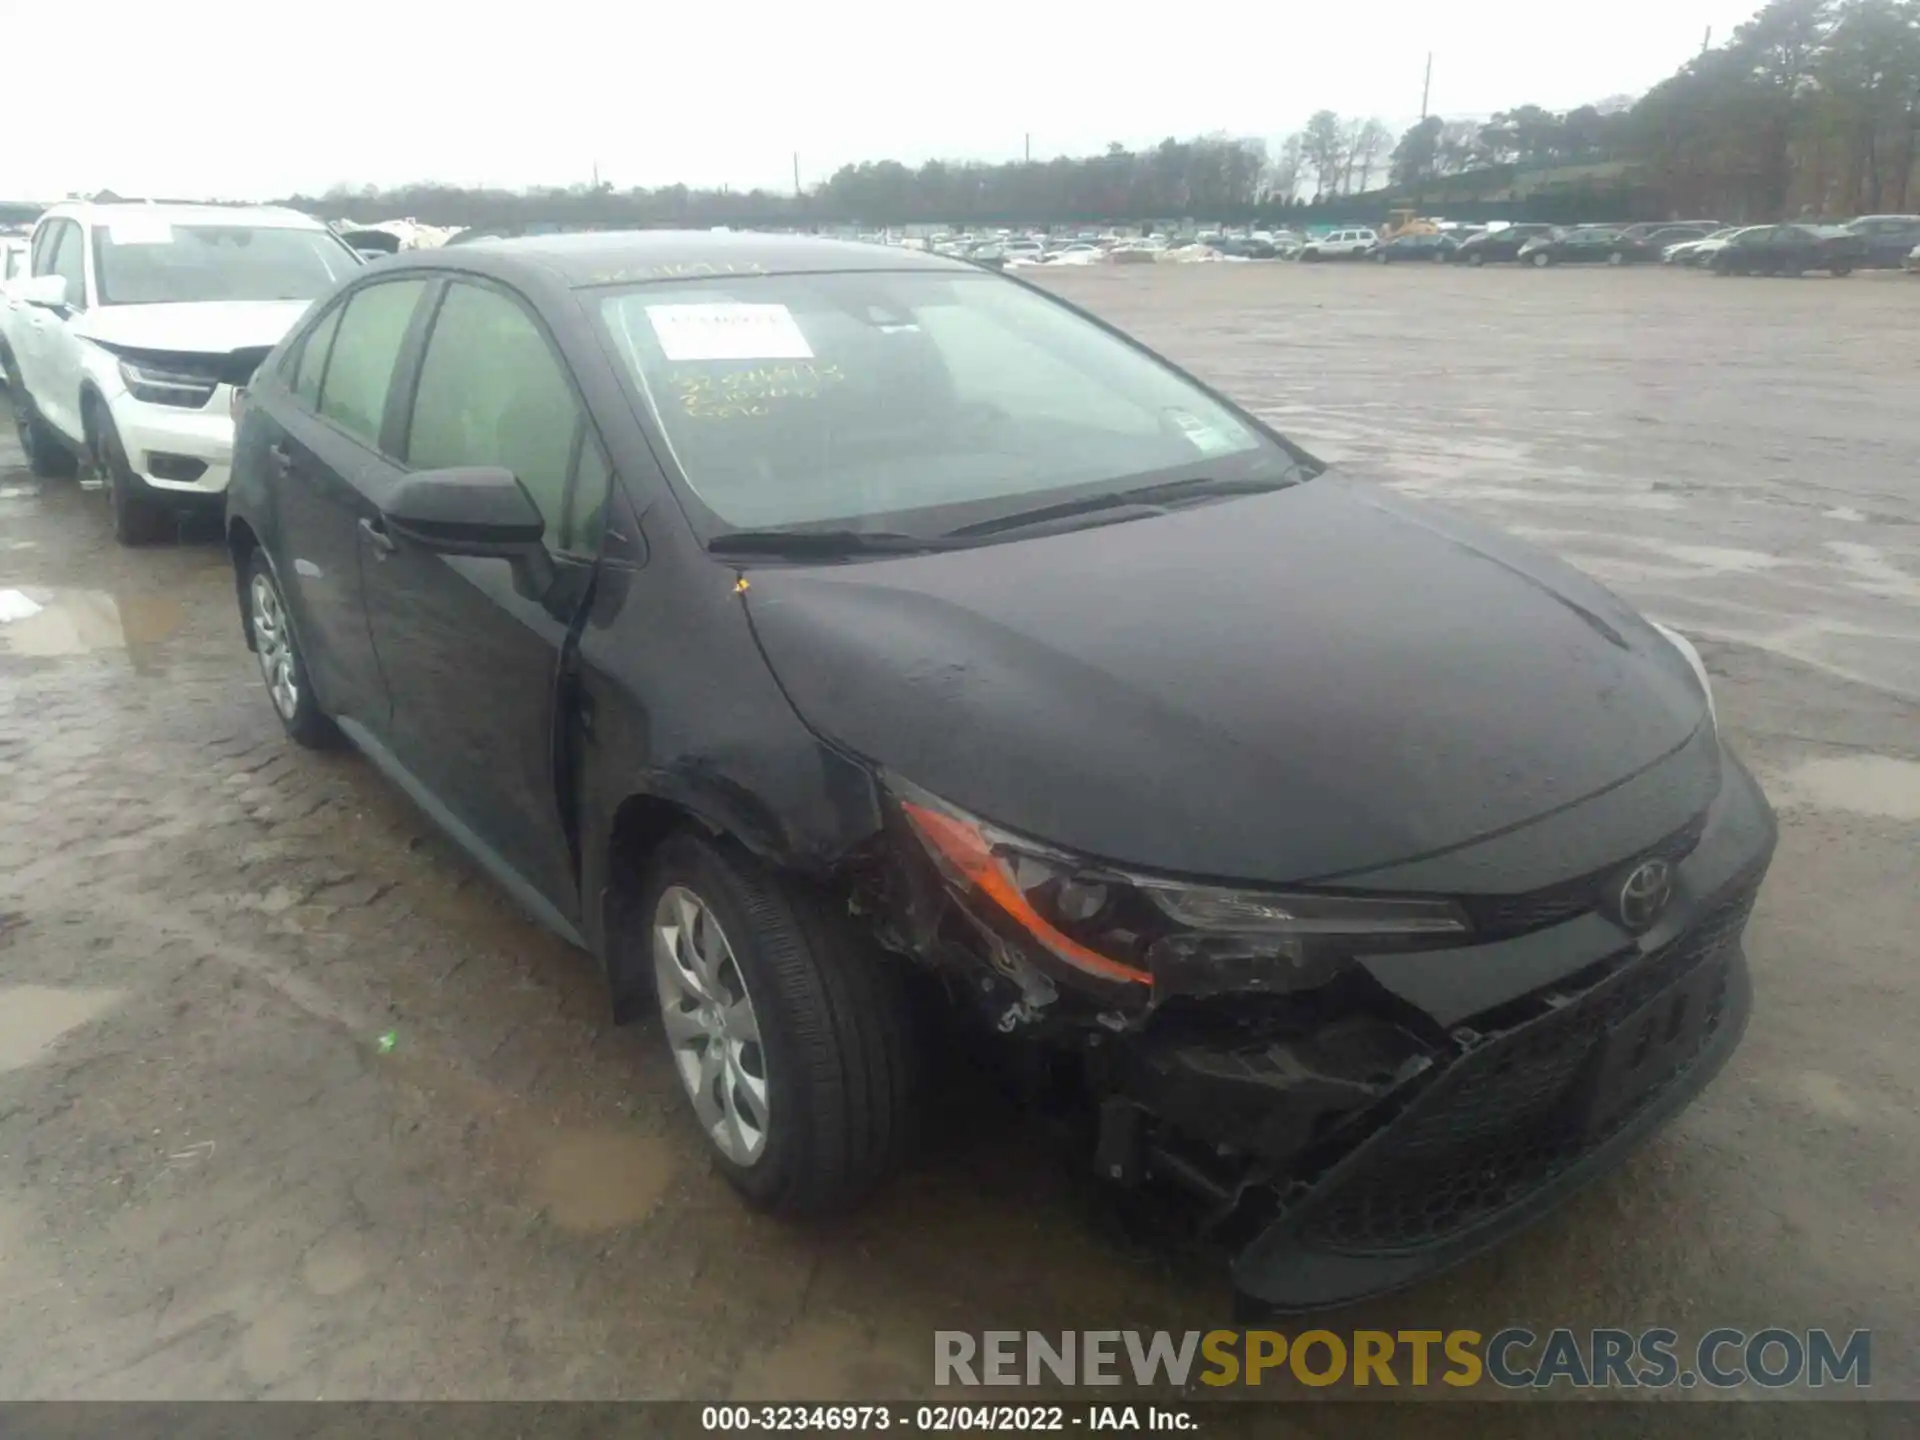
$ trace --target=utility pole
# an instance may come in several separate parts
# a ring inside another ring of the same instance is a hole
[[[1031,163],[1031,132],[1026,132],[1024,136],[1024,159],[1025,163]]]
[[[1701,52],[1703,57],[1707,54],[1711,44],[1712,28],[1709,24],[1706,29]]]
[[[801,194],[800,160],[797,150],[792,156],[794,193],[797,199]]]
[[[1429,52],[1426,62],[1420,118],[1423,122],[1428,117],[1433,55]]]

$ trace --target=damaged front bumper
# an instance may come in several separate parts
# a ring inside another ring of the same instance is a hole
[[[1266,1027],[1256,1004],[1169,1014],[1120,1048],[1109,1064],[1098,1164],[1114,1180],[1170,1179],[1203,1200],[1203,1228],[1238,1251],[1231,1272],[1242,1294],[1280,1310],[1315,1310],[1398,1289],[1503,1240],[1617,1162],[1704,1088],[1740,1041],[1749,1013],[1751,983],[1739,940],[1776,842],[1772,812],[1744,769],[1727,757],[1720,792],[1688,854],[1675,867],[1674,898],[1656,926],[1634,939],[1595,913],[1509,940],[1419,956],[1420,964],[1489,966],[1537,976],[1541,946],[1566,951],[1560,980],[1443,1027],[1395,999],[1285,1034]]]
[[[974,917],[938,938],[957,916],[935,881],[920,885],[891,937],[894,947],[958,976],[991,1028],[1038,1053],[1074,1056],[1079,1090],[1097,1115],[1094,1167],[1115,1184],[1177,1199],[1177,1214],[1232,1254],[1235,1284],[1249,1298],[1284,1311],[1326,1308],[1404,1286],[1502,1240],[1613,1164],[1703,1088],[1738,1044],[1748,1017],[1750,986],[1740,938],[1776,843],[1774,817],[1749,774],[1723,753],[1719,791],[1706,812],[1651,854],[1671,861],[1672,897],[1656,922],[1637,936],[1607,917],[1600,895],[1568,908],[1569,881],[1554,888],[1557,924],[1531,920],[1503,938],[1483,927],[1468,944],[1364,958],[1319,988],[1282,993],[1198,987],[1160,995],[1144,1011],[1068,995],[1021,957],[1028,952]]]

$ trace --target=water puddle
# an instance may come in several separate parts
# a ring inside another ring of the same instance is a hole
[[[532,1176],[531,1197],[564,1230],[590,1232],[612,1230],[639,1223],[651,1213],[674,1177],[678,1162],[667,1139],[608,1130],[566,1134],[544,1152]]]
[[[62,1035],[96,1017],[123,998],[123,992],[115,990],[60,989],[35,986],[0,986],[0,1073],[25,1067],[40,1059]]]
[[[1920,822],[1920,762],[1882,756],[1853,756],[1815,759],[1799,765],[1784,778],[1785,800],[1822,808],[1846,811],[1867,816]]]
[[[163,597],[122,595],[92,590],[56,590],[29,588],[0,588],[0,651],[30,657],[63,657],[109,651],[124,651],[140,668],[151,656],[151,649],[178,630],[185,616],[180,602]]]

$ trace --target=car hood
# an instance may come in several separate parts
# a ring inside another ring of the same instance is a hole
[[[141,350],[217,354],[276,345],[309,309],[310,301],[260,301],[116,305],[101,306],[87,312],[74,325],[75,333],[108,346]]]
[[[1686,663],[1654,629],[1592,580],[1529,547],[1438,508],[1328,476],[1280,492],[1024,541],[845,565],[757,568],[743,597],[765,655],[799,713],[824,738],[1000,825],[1115,864],[1185,875],[1275,882],[1333,878],[1435,853],[1505,831],[1620,783],[1680,749],[1705,721],[1705,701]]]

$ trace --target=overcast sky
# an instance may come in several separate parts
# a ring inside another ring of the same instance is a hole
[[[673,6],[566,0],[488,9],[417,0],[327,6],[264,0],[201,13],[136,0],[88,0],[79,51],[74,16],[56,4],[9,6],[0,198],[53,199],[72,191],[258,199],[345,183],[569,184],[599,173],[616,186],[670,184],[791,187],[794,151],[807,184],[860,158],[1016,158],[1029,131],[1035,158],[1216,131],[1278,139],[1320,107],[1402,122],[1418,114],[1424,58],[1433,50],[1432,109],[1464,116],[1531,102],[1558,109],[1647,88],[1696,51],[1709,24],[1717,41],[1756,8],[1755,0],[1619,0],[1588,6],[1521,0],[1377,0],[1367,5],[1179,4],[1140,0],[1017,0],[996,6],[911,0],[710,0]]]

